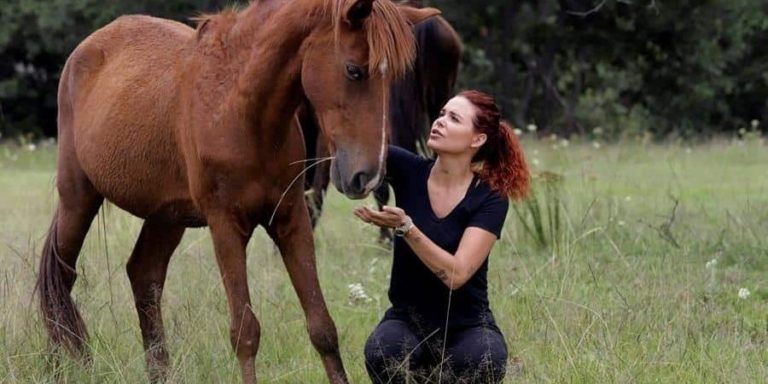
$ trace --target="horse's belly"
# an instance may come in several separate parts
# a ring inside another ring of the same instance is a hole
[[[162,211],[180,212],[179,215],[191,215],[193,205],[188,188],[185,172],[179,152],[174,143],[169,128],[149,125],[144,121],[138,118],[128,121],[115,118],[102,119],[95,125],[82,125],[75,136],[75,143],[78,159],[82,168],[95,188],[107,199],[123,209],[137,216],[145,218],[157,215]]]

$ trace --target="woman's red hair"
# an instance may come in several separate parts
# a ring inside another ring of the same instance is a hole
[[[515,200],[521,200],[526,197],[529,189],[530,175],[522,148],[517,137],[508,123],[501,120],[500,111],[493,97],[480,91],[472,90],[462,92],[458,95],[467,99],[476,107],[476,114],[473,122],[475,128],[478,132],[486,134],[487,140],[473,158],[473,162],[482,162],[482,166],[479,172],[480,178],[494,190],[510,197]]]

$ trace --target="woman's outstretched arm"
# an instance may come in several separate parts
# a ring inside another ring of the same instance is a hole
[[[466,283],[483,263],[488,256],[496,240],[496,235],[484,229],[477,227],[469,227],[464,231],[457,250],[453,255],[438,246],[414,225],[404,236],[406,242],[425,265],[451,290],[456,290]],[[365,207],[357,208],[354,214],[364,221],[376,225],[394,228],[400,225],[405,221],[406,215],[402,208],[386,206],[380,211],[375,211]]]

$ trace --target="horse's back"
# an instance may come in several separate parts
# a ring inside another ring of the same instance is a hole
[[[188,198],[185,174],[174,132],[178,110],[178,86],[184,53],[194,35],[193,29],[181,23],[147,16],[123,16],[95,32],[78,45],[67,61],[60,84],[59,109],[70,109],[71,121],[59,121],[59,134],[70,138],[71,148],[61,148],[60,151],[74,151],[82,169],[99,192],[119,206],[139,216],[148,216],[170,200],[184,200]]]
[[[109,81],[104,81],[103,88],[114,90],[127,85],[126,81],[150,77],[158,72],[165,72],[175,66],[180,50],[194,33],[190,27],[174,21],[139,15],[121,17],[91,34],[79,44],[67,60],[66,67],[69,67],[69,75],[61,80],[70,90],[71,102],[76,103],[89,96],[92,86],[107,76]]]

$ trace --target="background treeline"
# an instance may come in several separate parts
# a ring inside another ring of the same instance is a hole
[[[439,7],[461,35],[466,49],[460,87],[482,88],[496,94],[508,118],[521,128],[533,123],[541,130],[565,135],[591,133],[596,128],[615,138],[649,132],[658,137],[708,135],[731,131],[761,129],[768,124],[768,0],[426,0],[421,3]],[[55,136],[56,90],[59,73],[69,53],[83,37],[122,14],[143,13],[184,21],[202,11],[210,11],[238,2],[217,0],[117,1],[113,0],[0,0],[0,133],[6,138],[22,135]]]

